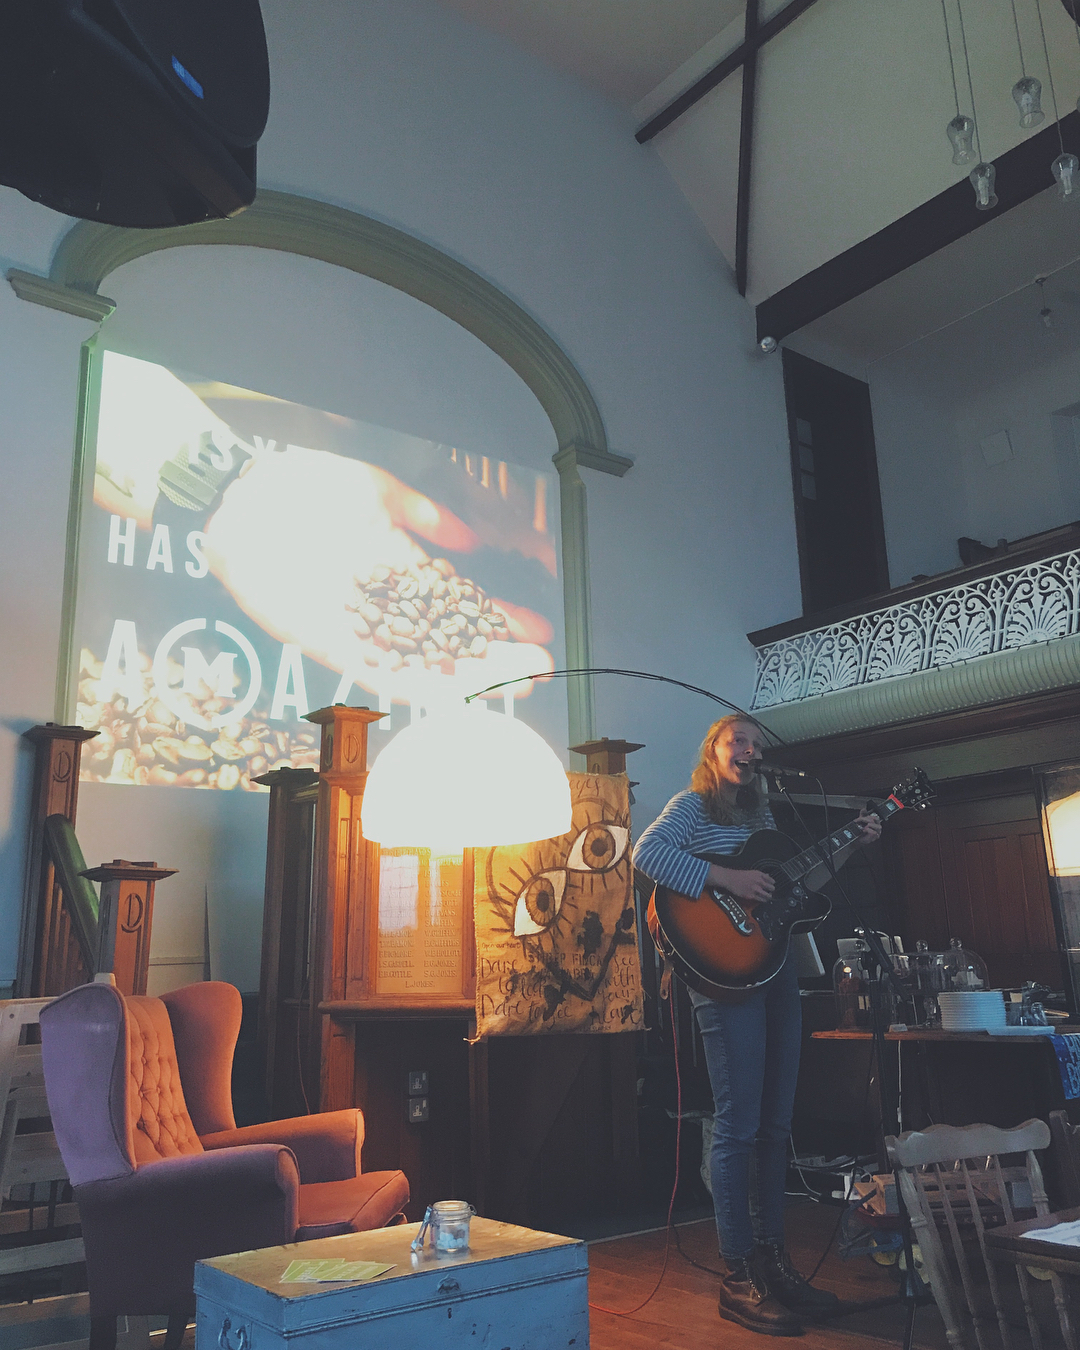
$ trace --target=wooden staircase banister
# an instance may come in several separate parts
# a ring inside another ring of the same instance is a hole
[[[98,895],[90,881],[82,875],[88,868],[71,821],[63,814],[57,813],[47,817],[44,824],[45,847],[59,882],[64,903],[87,970],[93,974],[96,970],[99,945],[99,921],[100,911]]]

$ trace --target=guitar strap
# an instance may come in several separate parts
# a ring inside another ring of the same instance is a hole
[[[667,956],[664,956],[662,973],[659,988],[659,996],[661,1000],[667,1000],[670,996],[670,991],[673,974],[673,968],[670,961]]]

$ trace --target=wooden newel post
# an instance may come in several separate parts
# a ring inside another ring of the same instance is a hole
[[[608,775],[626,772],[626,758],[628,754],[645,747],[643,743],[631,743],[624,740],[603,738],[570,748],[572,752],[584,755],[587,760],[587,772]]]
[[[81,873],[86,878],[100,883],[99,942],[95,981],[113,983],[124,994],[145,995],[147,986],[149,952],[155,882],[175,874],[175,869],[158,868],[154,862],[134,862],[119,859]]]
[[[307,714],[306,719],[322,726],[318,797],[315,810],[310,941],[310,987],[307,1014],[308,1098],[314,1109],[316,1099],[324,1110],[352,1103],[354,1046],[353,1027],[331,1019],[319,1006],[325,1002],[345,1000],[349,968],[367,969],[366,944],[373,939],[367,904],[371,876],[378,860],[377,846],[362,841],[360,813],[367,776],[368,728],[386,714],[336,704]]]
[[[297,1077],[298,1018],[307,987],[314,818],[319,788],[318,772],[309,768],[272,770],[252,781],[269,788],[266,873],[264,899],[258,1034],[266,1097],[275,1118],[286,1118],[304,1113],[306,1107]]]
[[[89,978],[93,972],[85,969],[76,936],[73,932],[45,845],[44,822],[51,815],[60,814],[75,824],[82,743],[96,736],[98,731],[49,723],[30,728],[23,736],[34,745],[35,763],[30,815],[27,862],[18,967],[15,989],[15,997],[40,997],[62,993]]]

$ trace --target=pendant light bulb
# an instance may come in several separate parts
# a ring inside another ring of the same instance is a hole
[[[952,162],[957,165],[961,165],[974,162],[976,158],[973,142],[975,127],[973,119],[963,114],[958,114],[947,124],[946,133],[953,148]]]
[[[1057,182],[1061,199],[1068,204],[1080,200],[1080,162],[1076,155],[1066,152],[1058,156],[1052,163],[1052,173]]]
[[[985,211],[990,210],[997,206],[998,200],[995,190],[996,169],[993,163],[981,162],[970,172],[969,179],[975,192],[976,200],[975,204],[977,209]]]
[[[1025,76],[1016,82],[1012,89],[1012,96],[1016,103],[1020,114],[1020,126],[1026,130],[1040,125],[1046,119],[1041,107],[1042,84],[1036,77]]]

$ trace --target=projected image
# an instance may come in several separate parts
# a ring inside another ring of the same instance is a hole
[[[318,732],[302,715],[313,708],[343,701],[381,709],[408,703],[413,715],[507,679],[553,670],[562,615],[556,539],[548,513],[556,494],[555,477],[221,383],[205,381],[107,351],[100,356],[92,504],[83,516],[76,623],[79,656],[77,721],[100,732],[83,753],[83,778],[108,783],[250,790],[268,769],[318,765]],[[514,688],[514,697],[529,696],[529,682]]]

